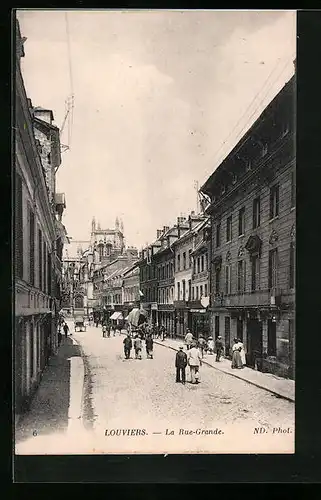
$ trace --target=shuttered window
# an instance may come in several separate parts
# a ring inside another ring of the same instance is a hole
[[[42,234],[40,228],[38,231],[38,246],[39,260],[39,264],[38,268],[39,272],[39,289],[42,290],[43,290],[43,251]]]
[[[31,285],[34,285],[35,281],[35,226],[35,217],[33,212],[31,208],[29,206],[29,262],[29,281]]]
[[[16,174],[15,183],[16,183],[15,210],[15,272],[16,276],[22,279],[23,277],[23,204],[22,181],[20,174]]]

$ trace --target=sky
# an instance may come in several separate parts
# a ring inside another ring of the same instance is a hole
[[[176,223],[177,217],[197,209],[196,180],[200,188],[272,99],[292,76],[294,71],[293,61],[296,56],[296,11],[196,11],[134,10],[130,11],[92,10],[19,10],[17,14],[22,34],[26,39],[22,70],[27,93],[34,106],[52,109],[57,127],[62,127],[66,110],[65,100],[74,93],[73,121],[67,120],[60,141],[70,148],[62,154],[62,163],[57,174],[57,191],[65,193],[67,206],[62,220],[73,240],[89,240],[92,216],[104,228],[114,228],[116,216],[123,219],[126,244],[141,247],[155,240],[157,229]]]

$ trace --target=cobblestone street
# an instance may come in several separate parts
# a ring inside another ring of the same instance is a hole
[[[293,452],[294,442],[294,404],[278,398],[270,393],[205,365],[201,368],[201,383],[195,387],[189,383],[189,372],[187,368],[187,385],[175,383],[174,351],[163,346],[154,344],[154,359],[147,359],[143,349],[143,360],[135,360],[133,351],[129,360],[124,360],[123,349],[123,335],[104,339],[100,328],[89,327],[86,332],[72,334],[82,346],[87,359],[91,382],[90,395],[86,399],[86,413],[92,416],[87,424],[92,424],[94,434],[95,452],[119,453],[142,452],[176,453],[185,452],[196,452],[201,449],[205,452],[231,453],[236,452]],[[121,434],[128,429],[145,429],[145,435],[130,436],[124,435],[111,436],[116,429]],[[196,431],[193,435],[179,433],[181,428],[187,431]],[[208,431],[222,432],[218,434],[209,434]],[[261,428],[256,434],[254,428]],[[203,431],[203,435],[197,434]]]

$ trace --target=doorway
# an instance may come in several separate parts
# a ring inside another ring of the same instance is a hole
[[[243,343],[243,319],[241,318],[237,318],[237,338],[241,340]]]
[[[229,316],[225,316],[225,356],[230,356],[230,318]]]
[[[247,365],[253,368],[257,365],[258,370],[262,371],[262,353],[263,349],[262,340],[262,323],[256,319],[251,319],[247,321]]]

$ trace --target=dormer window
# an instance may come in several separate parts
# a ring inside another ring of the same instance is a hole
[[[285,137],[289,132],[289,125],[290,124],[287,123],[283,124],[281,136],[281,138]]]

